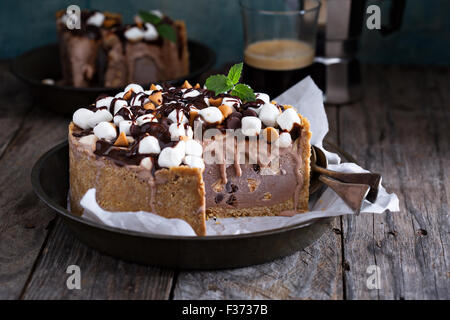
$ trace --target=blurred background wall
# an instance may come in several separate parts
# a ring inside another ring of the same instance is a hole
[[[242,27],[238,0],[111,0],[107,1],[93,0],[41,0],[37,1],[15,0],[0,0],[0,58],[10,58],[36,46],[57,41],[53,14],[60,9],[64,9],[71,4],[77,4],[83,9],[96,9],[122,13],[125,22],[131,22],[134,14],[141,9],[159,9],[175,19],[184,19],[187,24],[189,37],[205,43],[217,52],[217,66],[225,62],[242,60]],[[425,64],[450,65],[450,0],[407,0],[402,28],[393,34],[385,37],[381,36],[378,31],[364,30],[361,42],[360,57],[363,62],[378,63]],[[370,0],[369,3],[380,4],[382,11],[392,0]]]

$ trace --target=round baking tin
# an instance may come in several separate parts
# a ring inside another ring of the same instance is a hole
[[[103,253],[128,261],[144,264],[181,269],[218,269],[242,267],[266,262],[292,254],[307,247],[319,238],[323,233],[331,228],[331,218],[318,219],[306,227],[301,224],[254,233],[235,235],[197,237],[159,235],[125,230],[101,225],[71,214],[66,208],[67,204],[67,194],[69,187],[69,161],[68,142],[64,141],[47,152],[37,161],[32,170],[31,179],[32,185],[37,196],[47,205],[54,210],[78,239],[87,245]]]

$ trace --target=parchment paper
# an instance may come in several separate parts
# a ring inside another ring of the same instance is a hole
[[[310,200],[310,211],[303,214],[298,214],[292,217],[257,217],[227,218],[207,221],[207,235],[224,235],[248,233],[274,229],[299,223],[306,225],[321,217],[330,217],[355,213],[328,187],[319,197]],[[330,169],[345,172],[368,172],[354,163],[340,163],[339,155],[323,150],[322,142],[329,129],[328,122],[323,103],[323,96],[321,91],[315,84],[311,78],[307,77],[275,99],[280,104],[289,104],[293,106],[310,121],[312,135],[311,144],[320,147],[325,153],[328,159]],[[90,189],[81,200],[81,205],[84,209],[83,218],[102,224],[123,229],[158,234],[190,236],[196,236],[193,230],[184,220],[176,219],[168,219],[149,212],[108,212],[99,207],[95,199],[95,189]],[[365,200],[361,210],[361,214],[372,213],[382,214],[388,210],[392,212],[399,211],[399,201],[397,195],[388,193],[381,185],[375,204]]]

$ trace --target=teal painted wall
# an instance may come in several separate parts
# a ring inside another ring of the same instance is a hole
[[[44,0],[36,1],[14,0],[0,0],[0,58],[9,58],[34,47],[56,41],[54,14],[57,10],[64,8],[71,4],[76,4],[83,8],[106,10],[122,13],[125,21],[130,21],[136,12],[141,9],[160,9],[175,19],[182,19],[186,21],[190,38],[202,41],[214,49],[218,56],[218,65],[228,61],[242,60],[242,28],[238,0],[191,0],[187,1],[175,0],[112,0],[108,1],[94,0]],[[399,31],[384,38],[376,31],[365,30],[361,39],[360,57],[364,62],[387,63],[430,64],[450,65],[450,0],[407,0],[407,4],[402,27]],[[370,3],[380,3],[381,0],[371,0]],[[384,11],[385,4],[382,8],[382,16]]]

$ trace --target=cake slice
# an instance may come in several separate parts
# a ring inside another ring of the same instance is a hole
[[[104,50],[103,45],[103,38],[112,33],[115,28],[121,24],[121,16],[113,13],[83,10],[81,14],[80,29],[68,29],[66,22],[68,18],[64,11],[59,11],[56,15],[56,21],[59,39],[60,57],[61,57],[62,79],[64,85],[71,85],[77,87],[103,86],[104,80],[104,75],[107,64],[106,58],[107,54]]]
[[[139,17],[135,17],[136,23],[129,25],[122,25],[121,16],[117,14],[97,11],[81,11],[80,29],[69,29],[66,24],[67,16],[62,10],[56,14],[62,68],[63,84],[78,87],[104,86],[109,87],[124,87],[128,83],[149,83],[174,79],[186,76],[189,72],[187,33],[184,21],[174,21],[156,10],[152,16],[156,19],[153,23],[141,21]],[[172,36],[167,38],[166,33]]]

